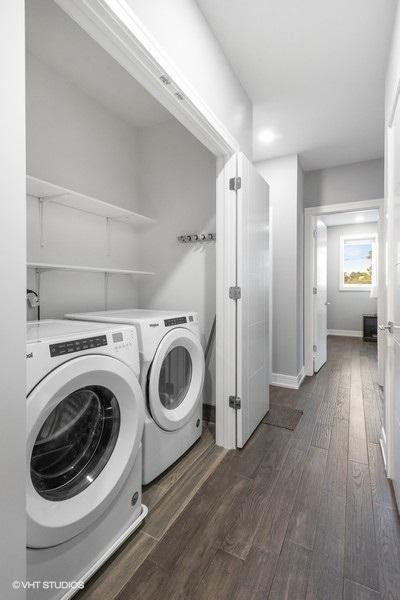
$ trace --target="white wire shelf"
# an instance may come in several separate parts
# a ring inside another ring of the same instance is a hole
[[[81,266],[75,265],[68,265],[51,263],[31,262],[27,262],[27,268],[32,269],[37,269],[41,271],[62,270],[80,272],[87,272],[102,273],[122,275],[150,276],[155,274],[153,272],[136,270],[119,269],[104,267]]]
[[[155,223],[155,220],[145,216],[83,194],[68,189],[31,176],[27,176],[27,196],[34,197],[44,202],[49,201],[88,213],[137,226],[149,225]]]

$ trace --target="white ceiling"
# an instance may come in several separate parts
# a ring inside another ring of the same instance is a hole
[[[26,26],[27,50],[48,65],[56,70],[109,110],[116,114],[125,121],[137,127],[143,127],[168,120],[172,116],[105,51],[51,0],[26,0]]]
[[[320,217],[323,222],[328,226],[336,226],[367,223],[374,222],[378,222],[379,214],[378,210],[372,209],[374,210],[356,211],[352,212],[336,213],[325,215]]]
[[[384,131],[384,81],[396,0],[211,0],[196,0],[254,105],[254,160],[260,160],[299,152],[303,167],[308,170],[378,158],[383,155]],[[258,140],[259,134],[267,129],[267,143]],[[271,133],[275,135],[275,140],[270,141]]]

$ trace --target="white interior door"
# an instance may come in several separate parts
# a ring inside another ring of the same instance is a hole
[[[319,371],[322,366],[326,363],[327,357],[327,307],[328,303],[327,298],[327,226],[323,223],[321,219],[317,219],[315,224],[314,233],[314,258],[314,287],[313,291],[314,303],[314,341],[313,345],[314,361],[314,372]]]
[[[397,502],[400,508],[400,108],[398,103],[393,122],[388,130],[388,184],[387,207],[387,241],[388,245],[387,260],[387,316],[388,322],[382,326],[386,333],[386,365],[384,390],[385,394],[385,421],[384,426],[387,442],[387,466],[388,476],[392,479]]]
[[[237,205],[237,284],[241,289],[241,298],[236,301],[237,309],[237,396],[240,400],[240,408],[236,407],[236,435],[238,447],[242,448],[268,410],[269,405],[270,360],[269,323],[270,259],[269,246],[269,187],[248,159],[241,152],[237,158],[237,173],[241,183],[236,193]]]

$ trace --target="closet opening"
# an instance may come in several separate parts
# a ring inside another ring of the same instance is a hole
[[[216,192],[217,158],[122,66],[52,0],[26,0],[26,110],[27,154],[27,254],[27,320],[44,319],[63,319],[66,314],[111,310],[139,309],[197,315],[201,346],[205,359],[203,395],[204,433],[214,439],[216,373],[215,364],[216,303]],[[164,393],[173,402],[187,383],[182,383],[181,356],[178,351],[163,368]],[[194,378],[193,365],[183,368],[186,375]]]

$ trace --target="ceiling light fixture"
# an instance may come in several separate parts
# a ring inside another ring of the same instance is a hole
[[[262,131],[261,131],[258,136],[259,141],[266,144],[272,143],[274,141],[279,137],[275,132],[270,129],[266,129]]]
[[[357,215],[355,219],[356,222],[363,222],[364,220],[364,216],[360,215]]]

